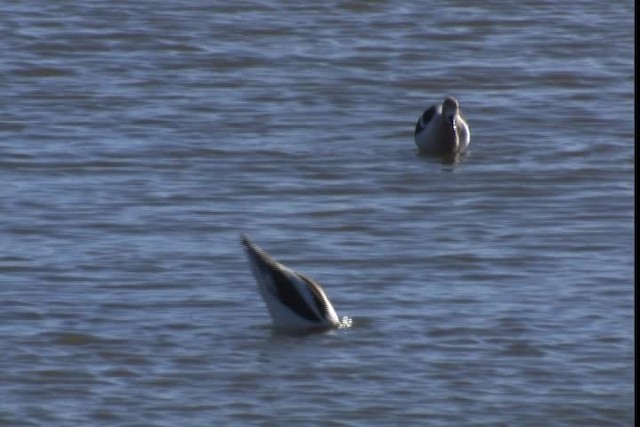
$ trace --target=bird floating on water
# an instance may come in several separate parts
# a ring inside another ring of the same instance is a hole
[[[315,281],[289,268],[278,262],[258,246],[253,243],[245,236],[241,234],[241,241],[243,245],[261,294],[266,304],[275,327],[290,330],[323,329],[342,326],[340,320],[322,287]]]
[[[437,104],[433,105],[424,111],[417,121],[415,129],[414,138],[420,154],[429,155],[437,155],[456,154],[460,153],[466,149],[470,142],[470,131],[468,125],[460,113],[460,109],[458,101],[453,97],[446,97],[441,105]]]

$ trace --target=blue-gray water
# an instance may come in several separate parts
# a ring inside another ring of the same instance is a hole
[[[633,426],[634,111],[633,3],[595,1],[318,2],[301,5],[286,1],[214,2],[194,1],[4,2],[0,9],[0,336],[0,426],[118,426],[309,425],[334,426],[407,425],[448,426]],[[275,335],[237,239],[243,231],[278,259],[321,282],[339,314],[353,317],[353,328],[303,336]],[[457,97],[472,130],[470,152],[454,165],[416,156],[412,127],[422,111],[448,94]]]

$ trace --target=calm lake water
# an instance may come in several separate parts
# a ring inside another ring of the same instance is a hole
[[[307,426],[634,426],[634,3],[630,1],[518,1],[384,2],[328,1],[302,5],[286,1],[213,2],[195,1],[5,2],[0,9],[1,82],[0,141],[0,409],[1,426]],[[238,241],[242,231],[282,262],[322,282],[339,315],[353,318],[352,328],[296,337],[274,332]],[[416,156],[413,125],[424,109],[448,95],[456,96],[472,131],[470,151],[455,164]]]

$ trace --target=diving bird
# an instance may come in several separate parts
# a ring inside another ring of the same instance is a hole
[[[470,131],[468,125],[464,119],[460,114],[460,109],[458,101],[452,97],[446,97],[441,105],[436,104],[425,110],[416,123],[414,138],[420,154],[433,155],[458,154],[465,150],[470,142]]]
[[[299,330],[310,329],[326,329],[340,326],[340,321],[332,305],[322,287],[315,281],[289,268],[278,262],[258,246],[253,243],[245,236],[241,234],[241,239],[254,276],[272,319],[274,326],[278,328]]]

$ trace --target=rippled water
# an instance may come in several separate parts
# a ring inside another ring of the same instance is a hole
[[[16,2],[0,8],[2,103],[0,109],[0,334],[0,426],[418,425],[633,425],[634,106],[633,3],[588,1],[450,2],[444,4],[335,1],[298,5],[287,2],[154,2],[116,3],[98,0],[83,2]],[[237,239],[243,231],[278,259],[322,282],[339,314],[353,317],[353,328],[295,337],[274,333]],[[412,130],[420,112],[446,95],[456,95],[472,130],[470,152],[454,165],[416,156]]]

